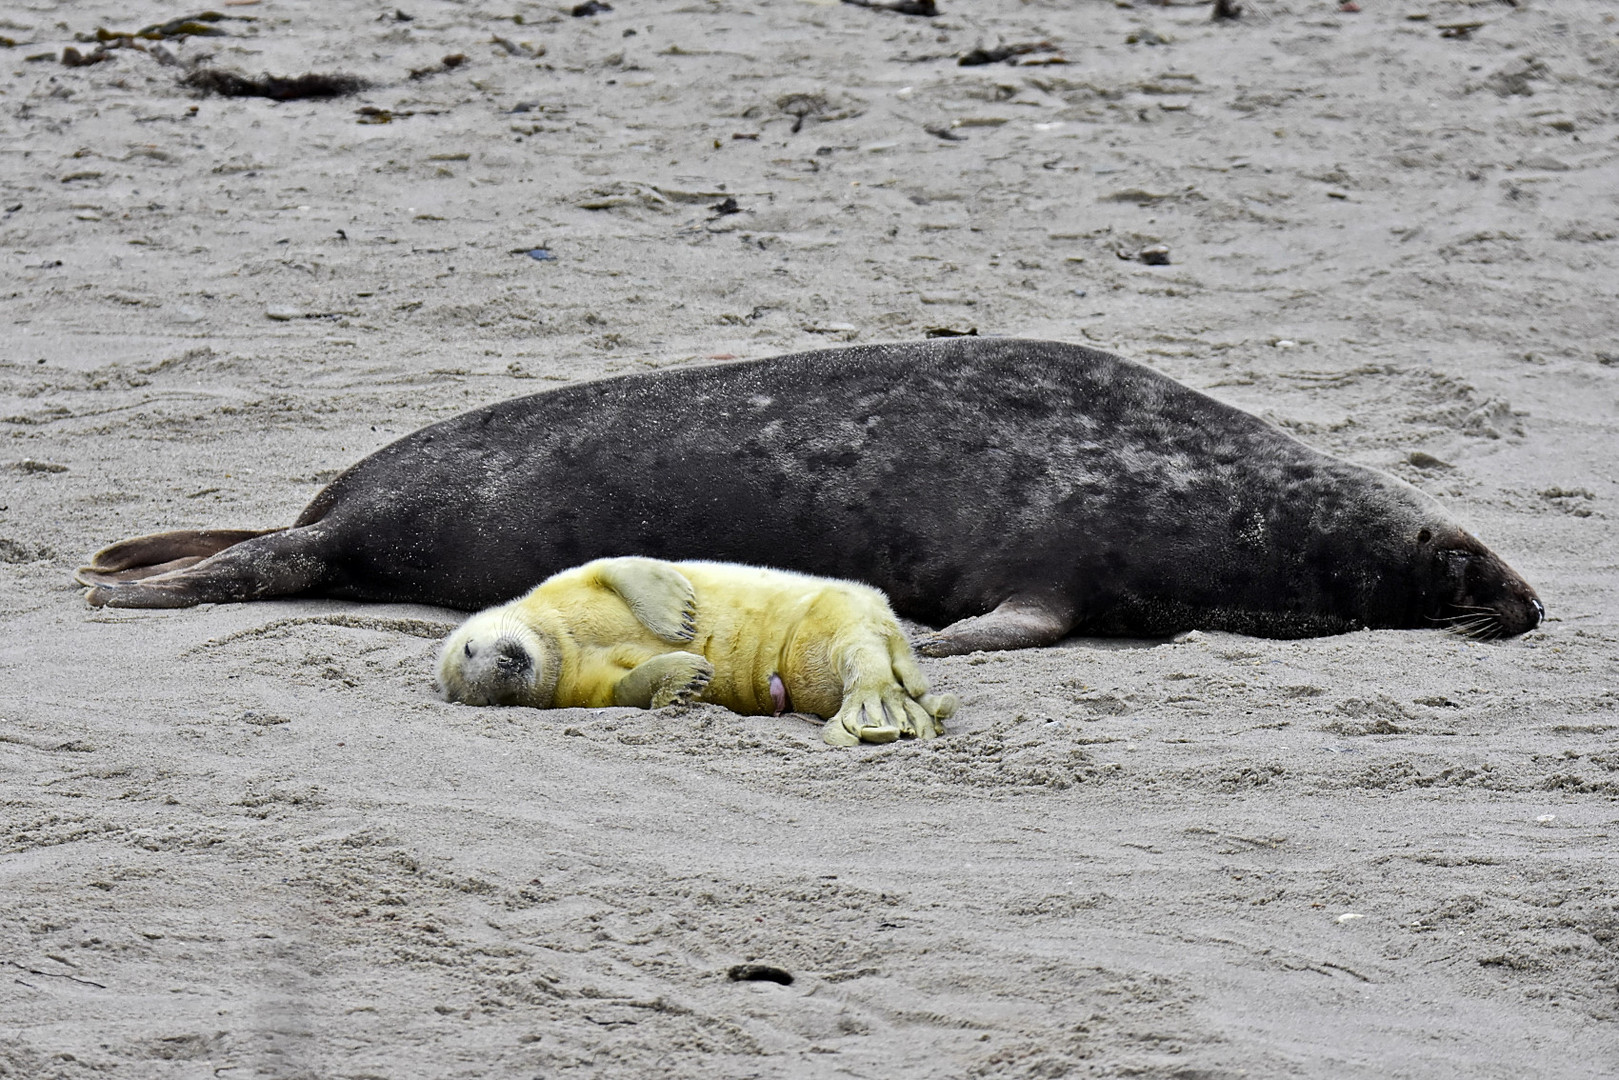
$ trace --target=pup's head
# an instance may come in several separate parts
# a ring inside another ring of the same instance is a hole
[[[440,653],[437,685],[445,700],[472,705],[521,705],[539,708],[549,708],[558,676],[559,662],[554,644],[518,617],[511,604],[476,613],[448,637]]]

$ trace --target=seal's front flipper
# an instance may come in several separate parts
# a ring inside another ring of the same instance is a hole
[[[823,726],[823,740],[832,745],[852,746],[861,743],[885,743],[901,738],[931,739],[943,733],[942,721],[954,713],[958,702],[953,695],[934,695],[898,627],[846,642],[842,650],[834,654],[835,667],[844,674],[845,684],[837,713]]]
[[[305,593],[320,586],[328,568],[316,526],[254,534],[184,568],[129,580],[91,579],[86,599],[93,607],[182,608],[204,603],[238,602]]]
[[[613,701],[618,706],[656,709],[672,704],[688,704],[698,699],[707,687],[715,672],[713,665],[703,657],[692,653],[674,652],[656,656],[636,666],[613,687]]]
[[[589,567],[599,582],[619,595],[642,624],[660,639],[674,643],[689,643],[695,636],[696,603],[694,589],[690,582],[673,564],[645,557],[618,557],[597,560]]]
[[[823,741],[831,745],[852,746],[861,743],[886,743],[902,738],[932,739],[944,733],[943,721],[955,712],[957,702],[954,695],[937,695],[924,693],[921,697],[912,697],[897,683],[881,684],[875,679],[846,693],[839,711],[822,726]]]
[[[1004,650],[1052,645],[1066,635],[1075,623],[1070,610],[1049,600],[1014,596],[986,614],[961,620],[920,640],[916,650],[925,656],[940,657],[982,651]]]
[[[953,694],[930,694],[930,684],[918,665],[910,647],[903,635],[896,633],[888,638],[890,661],[894,674],[899,678],[909,699],[905,706],[912,723],[910,732],[920,738],[931,738],[944,732],[943,722],[954,715],[959,705],[959,699]]]
[[[93,586],[135,581],[187,568],[240,542],[284,530],[277,528],[265,530],[186,530],[147,535],[123,540],[101,549],[92,556],[90,564],[76,570],[75,579],[80,585]]]

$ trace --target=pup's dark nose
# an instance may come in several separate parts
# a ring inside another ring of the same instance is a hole
[[[496,662],[498,668],[505,675],[515,677],[527,672],[532,666],[532,660],[519,643],[511,639],[503,639],[496,643],[498,654]]]

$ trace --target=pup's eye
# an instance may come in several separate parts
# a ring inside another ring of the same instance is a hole
[[[470,659],[473,655],[473,651],[471,643],[467,642],[464,646],[464,655]]]

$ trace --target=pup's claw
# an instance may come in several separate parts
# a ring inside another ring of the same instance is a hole
[[[879,697],[869,695],[855,698],[846,698],[843,707],[823,729],[823,740],[834,745],[855,745],[861,742],[886,743],[899,739],[903,730],[901,717],[889,715]]]
[[[673,704],[688,704],[699,699],[714,675],[714,668],[706,658],[691,653],[676,652],[659,655],[640,664],[621,679],[614,688],[614,703],[621,706],[658,709]]]

